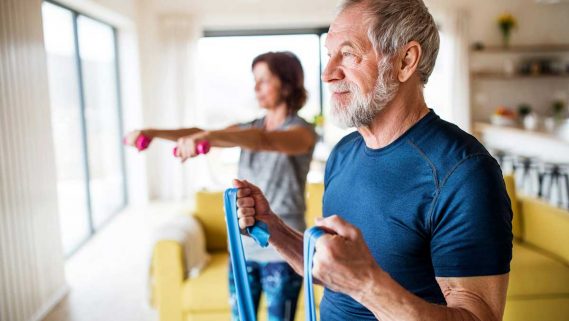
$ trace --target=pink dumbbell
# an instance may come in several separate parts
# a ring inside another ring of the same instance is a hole
[[[200,155],[204,155],[208,153],[211,147],[210,143],[209,142],[204,140],[197,143],[195,147],[196,151],[196,154]],[[177,156],[177,152],[178,150],[176,146],[173,150],[173,154],[176,158]]]
[[[153,139],[143,134],[139,134],[141,135],[138,135],[135,141],[134,146],[138,151],[142,151],[148,148],[152,140]],[[128,144],[126,136],[123,141],[124,144]]]

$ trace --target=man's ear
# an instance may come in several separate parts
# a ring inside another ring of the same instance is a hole
[[[400,57],[400,67],[397,74],[397,77],[400,82],[405,82],[415,73],[417,69],[422,55],[422,51],[421,47],[419,43],[415,41],[412,41],[403,47],[401,56]]]

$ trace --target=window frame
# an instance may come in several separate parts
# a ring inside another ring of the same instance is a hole
[[[129,197],[127,185],[128,177],[127,178],[125,149],[121,147],[119,153],[119,164],[123,179],[122,184],[123,199],[121,207],[110,215],[108,219],[96,228],[93,215],[91,188],[90,186],[91,178],[89,167],[89,158],[88,153],[89,149],[86,114],[85,90],[82,63],[80,53],[79,42],[78,19],[82,16],[103,24],[111,28],[113,36],[113,41],[115,61],[114,75],[116,84],[118,130],[119,134],[118,141],[122,140],[121,133],[124,132],[123,124],[124,122],[121,89],[120,62],[118,36],[118,28],[113,24],[77,10],[71,7],[53,0],[43,0],[42,3],[48,3],[66,10],[70,12],[72,16],[73,36],[74,46],[75,72],[78,79],[78,91],[81,125],[83,166],[87,204],[86,204],[88,215],[87,219],[89,230],[89,234],[73,248],[63,255],[66,260],[71,257],[77,252],[115,217],[120,212],[124,210],[129,204]]]

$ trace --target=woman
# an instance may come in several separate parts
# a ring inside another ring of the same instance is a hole
[[[307,93],[304,87],[304,76],[300,60],[291,52],[268,52],[253,59],[252,69],[255,80],[255,94],[260,106],[266,110],[265,116],[246,123],[234,125],[222,130],[209,131],[196,128],[173,130],[155,130],[151,129],[131,132],[126,139],[132,146],[139,135],[143,134],[151,138],[159,138],[177,141],[177,156],[184,160],[197,156],[196,145],[202,141],[207,141],[213,147],[241,147],[238,175],[239,179],[245,179],[257,185],[263,190],[275,212],[280,214],[285,222],[299,230],[305,230],[304,214],[305,208],[304,194],[306,178],[317,138],[313,127],[296,114],[306,103]],[[249,238],[242,238],[247,260],[248,277],[257,310],[262,291],[267,297],[269,321],[293,321],[302,280],[272,247],[262,248]],[[238,314],[233,277],[230,271],[229,279],[233,320],[238,320]]]

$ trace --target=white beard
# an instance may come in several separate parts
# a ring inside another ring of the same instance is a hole
[[[372,92],[366,95],[362,94],[360,89],[355,83],[347,81],[339,81],[328,85],[331,92],[350,92],[351,98],[347,105],[333,99],[331,101],[331,113],[333,121],[339,126],[343,128],[369,126],[379,112],[387,106],[394,98],[399,88],[399,83],[392,78],[390,62],[382,62],[379,68],[380,72]]]

